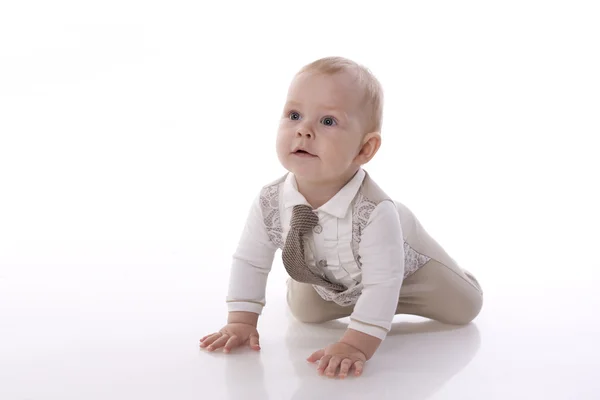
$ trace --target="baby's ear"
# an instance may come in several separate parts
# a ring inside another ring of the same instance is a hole
[[[359,165],[363,165],[369,162],[375,155],[379,149],[381,142],[381,136],[380,132],[371,132],[366,135],[363,139],[361,148],[355,160]]]

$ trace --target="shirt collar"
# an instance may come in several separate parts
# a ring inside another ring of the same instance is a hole
[[[345,218],[352,201],[355,197],[366,175],[365,171],[361,168],[346,185],[325,204],[316,210],[321,211],[336,217],[337,218]],[[304,197],[298,190],[296,179],[292,173],[289,173],[286,178],[283,189],[283,201],[285,209],[298,205],[310,205]]]

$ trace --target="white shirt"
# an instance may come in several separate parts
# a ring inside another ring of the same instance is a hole
[[[362,266],[359,272],[348,272],[331,258],[345,250],[337,245],[352,235],[352,217],[351,207],[365,177],[365,171],[361,169],[333,198],[316,210],[320,227],[307,236],[306,261],[312,264],[319,262],[329,281],[351,287],[359,280],[364,286],[350,319],[349,328],[383,339],[389,330],[397,305],[404,274],[404,258],[403,237],[398,212],[393,201],[381,201],[372,212],[368,222],[362,232],[358,250]],[[227,302],[229,311],[243,311],[261,313],[264,306],[267,278],[272,266],[275,253],[278,248],[268,237],[260,205],[260,195],[253,203],[241,238],[233,258]],[[293,207],[300,204],[310,205],[298,190],[294,175],[289,173],[284,183],[280,213],[284,239],[287,235]]]

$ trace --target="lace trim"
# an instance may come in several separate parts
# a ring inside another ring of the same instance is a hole
[[[353,206],[352,227],[352,250],[357,264],[359,268],[362,268],[362,264],[359,253],[359,244],[361,240],[362,231],[369,220],[371,213],[376,209],[376,204],[366,198],[363,194],[359,192]]]
[[[270,186],[263,189],[260,196],[260,204],[264,222],[269,239],[280,248],[284,246],[283,239],[283,232],[280,219],[279,204],[279,184]]]
[[[357,285],[342,292],[337,292],[333,290],[322,287],[321,286],[313,285],[314,288],[320,296],[322,298],[327,301],[331,301],[341,306],[349,306],[355,304],[359,297],[362,292],[363,286],[362,284],[357,284]]]
[[[431,258],[420,253],[415,250],[406,242],[404,242],[404,257],[405,263],[404,278],[405,278],[411,275],[429,261]]]

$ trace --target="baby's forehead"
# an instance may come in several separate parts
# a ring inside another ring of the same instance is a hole
[[[365,97],[365,89],[360,83],[356,76],[347,72],[326,73],[309,71],[299,73],[292,81],[288,90],[288,101],[312,103],[313,104],[318,102],[343,104],[346,106],[355,106],[364,101]]]
[[[297,85],[302,86],[309,85],[314,83],[321,84],[325,83],[341,87],[351,88],[359,88],[360,84],[357,74],[345,70],[343,71],[332,72],[310,71],[302,71],[297,74],[292,81],[291,86]]]

